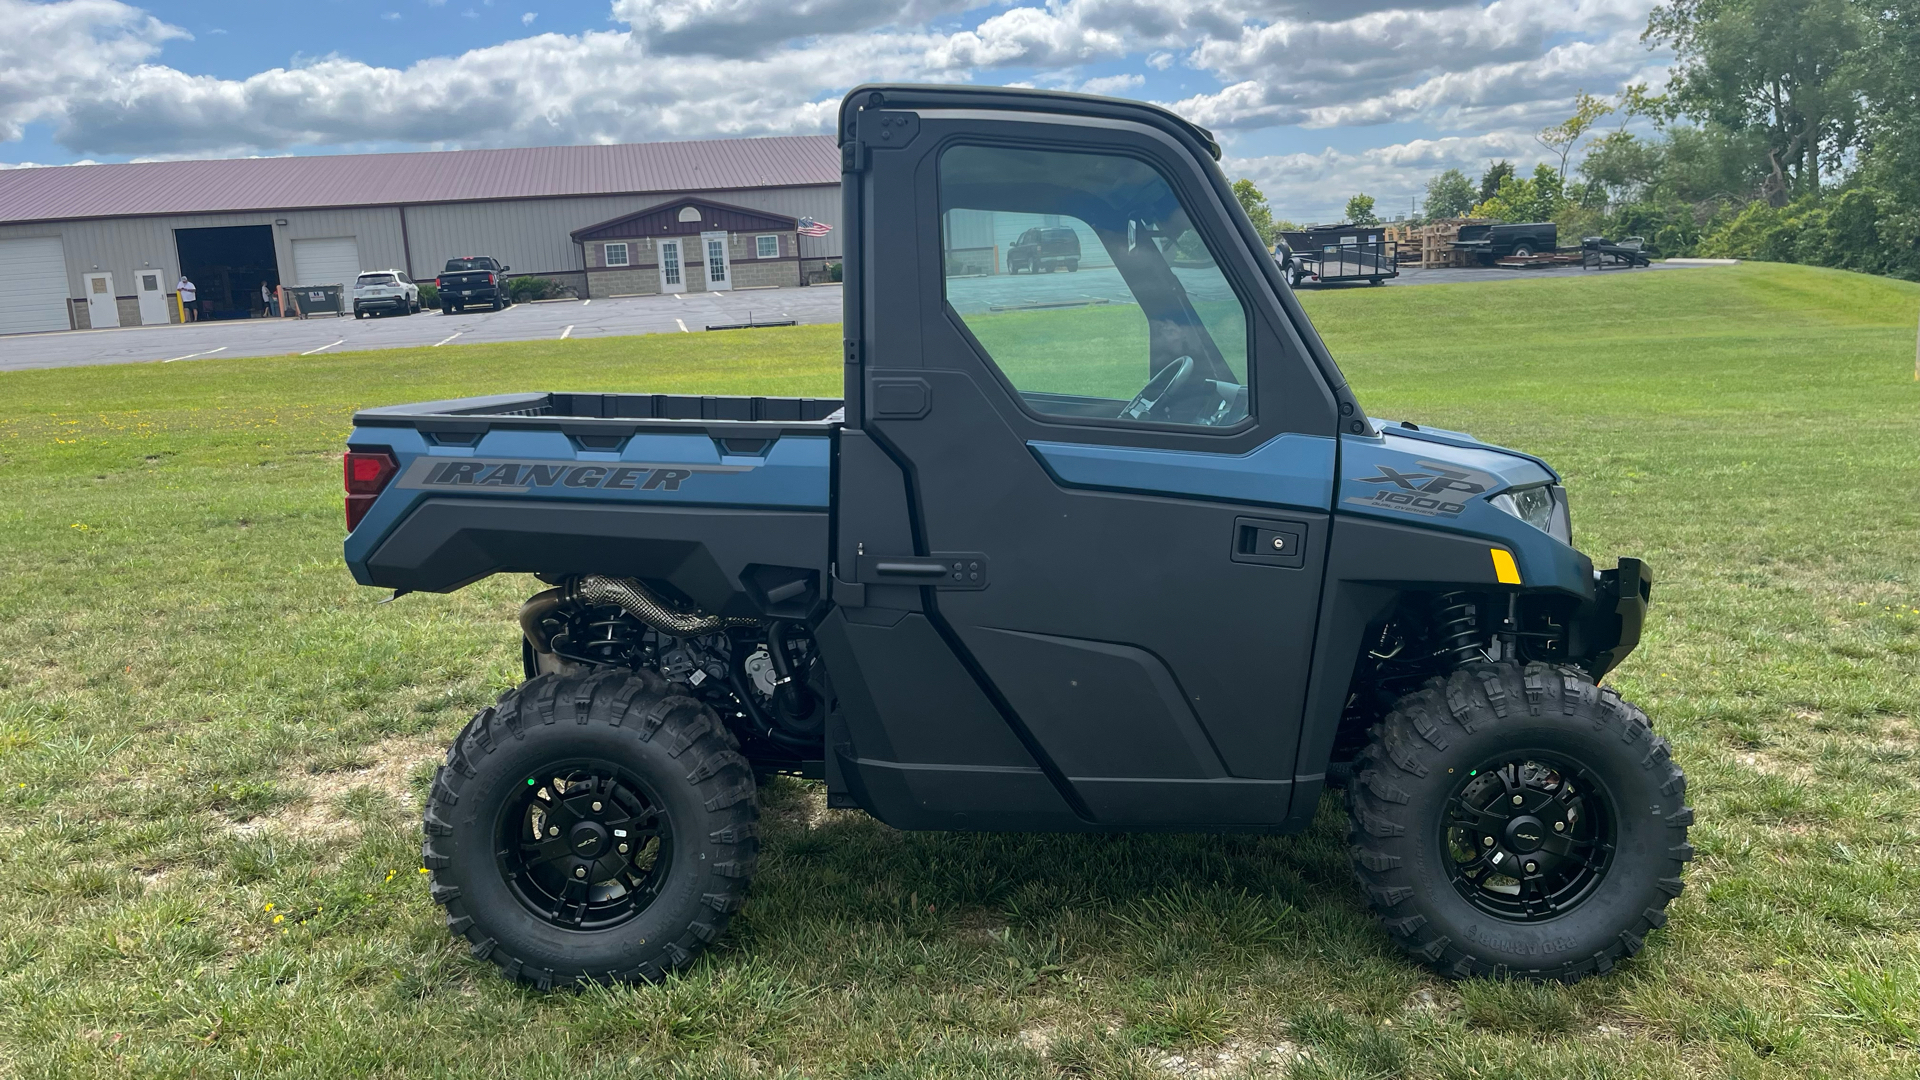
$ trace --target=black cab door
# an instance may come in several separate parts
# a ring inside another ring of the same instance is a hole
[[[1177,120],[1144,106],[1093,109],[1084,98],[1012,92],[896,89],[845,115],[850,215],[848,425],[891,457],[905,477],[913,550],[870,550],[841,535],[839,577],[876,586],[917,586],[923,613],[1082,817],[1107,826],[1262,825],[1286,818],[1328,537],[1340,403],[1281,302],[1268,255],[1249,239],[1217,168]],[[1013,274],[1004,254],[1026,237],[1070,230],[1080,250],[1074,267]],[[881,722],[896,729],[920,722],[915,710],[897,708]]]

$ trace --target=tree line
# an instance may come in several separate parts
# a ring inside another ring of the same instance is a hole
[[[1454,168],[1428,179],[1421,215],[1432,220],[1468,216],[1558,223],[1562,238],[1642,236],[1658,255],[1754,258],[1825,265],[1920,280],[1920,0],[1670,0],[1653,10],[1642,41],[1671,50],[1677,61],[1664,88],[1633,85],[1610,97],[1578,93],[1569,118],[1537,134],[1549,158],[1523,177],[1508,162],[1494,162],[1477,180]],[[1348,204],[1349,219],[1366,224],[1374,201],[1362,194]],[[1241,202],[1258,204],[1272,232],[1278,233],[1256,187],[1244,180]]]

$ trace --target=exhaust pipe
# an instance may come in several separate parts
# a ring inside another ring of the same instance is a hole
[[[714,616],[699,612],[681,612],[656,596],[638,580],[591,575],[571,580],[564,585],[535,594],[522,607],[519,620],[525,635],[539,652],[551,652],[551,640],[542,623],[567,602],[599,607],[615,606],[663,634],[676,637],[700,636],[735,627],[758,626],[761,620],[755,618]]]

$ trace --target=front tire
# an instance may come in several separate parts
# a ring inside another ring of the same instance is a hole
[[[1665,907],[1682,891],[1681,873],[1694,854],[1686,836],[1694,814],[1685,804],[1686,779],[1642,711],[1573,668],[1507,662],[1467,667],[1403,697],[1374,731],[1348,790],[1351,852],[1361,884],[1389,936],[1405,951],[1452,978],[1491,976],[1570,982],[1611,969],[1640,950],[1648,933],[1666,923]]]
[[[433,899],[444,907],[450,932],[469,940],[473,957],[493,960],[506,976],[548,989],[556,985],[651,981],[687,964],[721,933],[742,902],[758,856],[757,812],[752,771],[723,723],[706,704],[676,693],[651,671],[604,670],[586,675],[543,674],[506,693],[469,723],[437,772],[423,820],[423,856]]]

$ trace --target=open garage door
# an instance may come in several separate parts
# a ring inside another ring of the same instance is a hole
[[[0,334],[72,329],[68,308],[68,285],[63,243],[59,236],[0,240]]]
[[[292,241],[296,279],[292,284],[302,286],[337,284],[350,288],[361,270],[356,241],[353,237],[302,239]]]
[[[272,227],[267,225],[190,228],[174,230],[181,271],[196,285],[200,320],[249,318],[265,314],[261,291],[262,283],[271,288],[281,284],[275,254]]]

